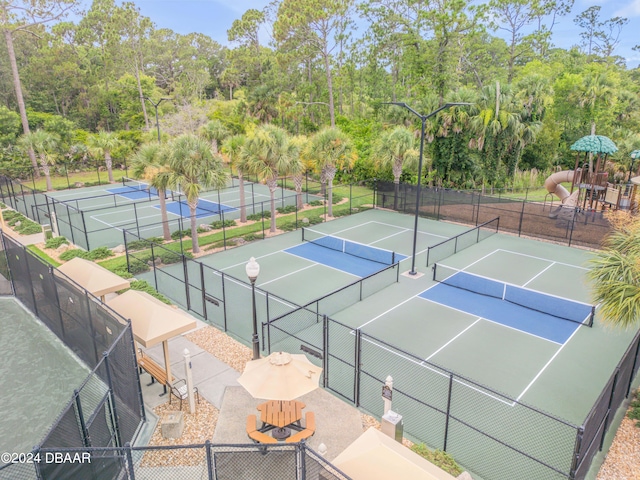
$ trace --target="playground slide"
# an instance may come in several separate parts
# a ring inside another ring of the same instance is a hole
[[[564,204],[570,195],[566,188],[560,184],[563,182],[572,182],[573,178],[574,172],[573,170],[567,170],[565,171],[557,172],[548,177],[545,181],[544,186],[548,192],[556,195],[560,200]]]

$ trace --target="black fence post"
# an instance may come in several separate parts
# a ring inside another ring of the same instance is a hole
[[[225,288],[225,275],[223,271],[221,274],[222,293],[223,307],[223,319],[224,331],[226,332],[228,328],[227,325],[227,315],[226,304],[227,302]]]
[[[137,372],[136,347],[135,340],[133,336],[131,322],[129,321],[127,328],[130,330],[131,334],[128,338],[129,338],[130,351],[132,363],[134,364],[134,368],[136,371],[133,376],[136,380],[136,382],[141,418],[143,422],[147,421],[141,384],[140,377]]]
[[[211,444],[210,440],[206,440],[205,444],[205,448],[207,464],[207,468],[208,478],[209,480],[213,480],[215,479],[214,472],[214,459],[211,453]]]
[[[127,464],[127,468],[129,476],[129,480],[135,480],[135,473],[134,462],[132,456],[132,451],[131,446],[129,442],[128,441],[125,445],[125,453]]]
[[[453,373],[449,373],[449,386],[448,393],[447,406],[445,424],[444,438],[443,447],[443,451],[447,451],[448,434],[449,428],[450,413],[451,405],[452,394],[453,378]]]
[[[322,361],[323,365],[323,386],[325,389],[328,385],[329,376],[328,378],[329,360],[329,323],[327,315],[322,315],[323,327],[323,349],[322,347],[323,355]]]
[[[87,251],[90,251],[89,237],[86,226],[85,220],[84,211],[81,210],[80,212],[83,228],[86,243],[86,247]]]
[[[296,448],[297,457],[299,462],[298,464],[300,476],[299,477],[300,480],[306,480],[306,444],[304,440],[294,448]]]
[[[224,210],[221,208],[220,207],[220,212],[222,224],[223,241],[223,245],[225,251],[226,249],[226,231],[224,214]]]
[[[158,292],[159,291],[156,267],[155,256],[154,248],[154,244],[152,241],[150,245],[151,247],[151,251],[153,267],[153,271],[155,288]]]
[[[91,445],[89,433],[87,428],[82,408],[78,390],[74,388],[74,401],[80,426],[82,436],[83,446],[90,447]]]
[[[203,263],[199,263],[200,272],[201,288],[201,297],[203,308],[203,315],[206,321],[207,320],[208,320],[207,306],[205,286],[204,275],[204,265]]]
[[[522,231],[522,226],[524,214],[525,209],[526,201],[523,200],[522,205],[522,207],[519,222],[518,231],[518,235],[520,238]]]
[[[35,315],[38,316],[37,300],[35,296],[35,291],[33,287],[33,284],[31,276],[31,269],[30,269],[27,257],[29,253],[26,246],[22,246],[22,260],[25,266],[29,283],[29,291],[31,292],[31,296],[33,301],[33,307]]]
[[[359,408],[360,404],[360,397],[361,365],[361,331],[358,327],[355,332],[356,333],[355,344],[355,371],[354,394],[354,405]]]
[[[186,296],[187,310],[191,311],[190,292],[190,285],[188,272],[187,259],[185,256],[182,256],[183,270],[185,282],[185,290]]]

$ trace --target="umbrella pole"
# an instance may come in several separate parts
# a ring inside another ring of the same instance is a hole
[[[171,386],[172,384],[171,368],[169,354],[168,340],[164,340],[163,343],[164,358],[166,374],[167,374],[167,380]]]

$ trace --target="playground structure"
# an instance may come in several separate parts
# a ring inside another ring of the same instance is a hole
[[[550,218],[559,218],[571,217],[576,213],[581,213],[601,211],[605,209],[626,209],[636,213],[638,207],[637,188],[640,183],[640,177],[630,178],[634,159],[640,156],[640,151],[631,152],[632,164],[627,183],[623,184],[609,183],[609,172],[601,171],[601,167],[605,165],[608,155],[614,153],[618,150],[614,143],[608,137],[597,135],[590,135],[582,138],[571,146],[571,150],[577,152],[574,169],[557,172],[549,176],[544,183],[545,189],[549,192],[545,200],[550,196],[551,209],[553,205],[553,195],[558,196],[561,205],[549,214]],[[570,192],[561,184],[571,182]]]

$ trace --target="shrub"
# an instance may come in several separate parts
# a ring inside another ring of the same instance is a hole
[[[278,213],[283,214],[292,213],[296,211],[297,209],[298,208],[294,205],[290,205],[283,207],[279,207],[276,209]]]
[[[114,256],[114,254],[109,248],[105,247],[100,247],[98,248],[93,250],[89,252],[87,258],[94,261],[108,258],[112,256]]]
[[[17,232],[23,235],[29,235],[39,233],[42,231],[42,227],[38,224],[27,219],[25,219],[19,227],[15,228],[16,232]]]
[[[258,239],[262,239],[262,237],[257,234],[253,233],[249,233],[251,234],[244,235],[243,238],[246,242],[249,242],[254,241]]]
[[[215,221],[210,224],[213,229],[218,229],[236,226],[236,224],[235,220],[224,220],[224,222],[222,221]]]
[[[127,242],[127,249],[133,251],[142,250],[150,247],[152,243],[160,244],[164,242],[162,237],[151,237],[148,239],[144,239]]]
[[[0,209],[3,210],[7,208],[7,207],[4,203],[0,202]]]
[[[263,218],[267,219],[271,217],[271,212],[267,210],[266,210],[259,213],[258,213],[247,215],[247,220],[255,221],[259,221]]]
[[[463,471],[463,470],[448,453],[438,450],[433,451],[429,449],[423,444],[414,444],[410,449],[443,470],[455,477],[459,476]]]
[[[74,258],[78,257],[86,259],[89,259],[89,252],[79,249],[71,249],[64,252],[59,256],[60,260],[64,261],[68,261],[73,259]]]
[[[321,200],[314,200],[308,203],[310,204],[308,205],[313,206],[321,206],[325,203]]]
[[[59,237],[48,239],[45,244],[45,248],[51,249],[55,249],[59,247],[64,244],[69,244],[68,240],[64,237],[63,236],[59,236]]]
[[[180,262],[182,259],[182,254],[178,253],[167,250],[162,249],[161,251],[155,253],[157,258],[159,258],[163,264],[170,264]]]
[[[171,305],[171,301],[166,297],[160,293],[156,291],[154,287],[144,280],[132,280],[130,284],[132,290],[143,291],[151,295],[166,304]]]
[[[333,193],[332,196],[332,203],[334,204],[338,203],[342,201],[344,197],[339,194]]]
[[[191,235],[191,231],[190,229],[187,229],[183,230],[179,230],[175,231],[171,234],[171,238],[174,240],[178,240],[184,237],[190,237]]]
[[[134,275],[149,271],[150,269],[149,265],[145,262],[134,258],[130,258],[129,267],[129,274]]]
[[[53,232],[50,230],[45,232],[45,240],[49,240],[53,238]]]

